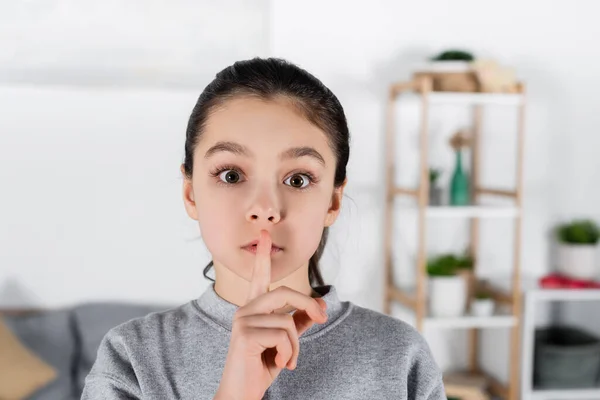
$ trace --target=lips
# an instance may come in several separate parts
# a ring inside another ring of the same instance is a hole
[[[241,247],[242,249],[252,253],[252,254],[256,254],[257,250],[258,243],[258,239],[253,241]],[[278,246],[274,244],[272,244],[271,249],[271,254],[274,254],[283,251],[283,248]]]

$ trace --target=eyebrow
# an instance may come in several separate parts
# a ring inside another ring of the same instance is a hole
[[[206,151],[205,158],[208,158],[215,154],[219,152],[230,152],[237,155],[250,156],[250,151],[244,146],[234,142],[230,142],[224,141],[226,142],[218,142]]]
[[[295,147],[289,149],[282,153],[281,157],[282,159],[291,158],[298,158],[306,156],[311,157],[317,160],[321,164],[325,167],[325,161],[321,154],[318,151],[311,147]]]
[[[235,142],[225,141],[217,142],[217,143],[208,149],[204,157],[209,158],[213,155],[220,152],[229,152],[237,155],[250,156],[251,152],[244,146]],[[294,147],[287,150],[282,153],[280,158],[285,159],[299,158],[307,156],[315,159],[324,166],[326,165],[324,158],[318,151],[311,147],[305,146],[301,147]]]

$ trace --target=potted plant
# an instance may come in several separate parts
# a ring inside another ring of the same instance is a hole
[[[431,168],[429,170],[429,204],[433,206],[441,206],[443,201],[442,198],[443,193],[442,189],[438,185],[438,180],[441,174],[441,169]]]
[[[557,229],[557,236],[559,243],[557,261],[558,270],[562,274],[573,278],[590,280],[597,279],[599,274],[596,265],[596,258],[597,244],[600,238],[600,230],[597,224],[591,220],[583,219],[573,221],[559,225]]]
[[[484,317],[493,315],[494,311],[495,305],[494,301],[488,293],[479,291],[475,294],[474,298],[471,303],[471,313],[473,316]]]
[[[472,257],[465,255],[445,254],[432,258],[428,261],[427,270],[429,276],[428,285],[428,290],[430,305],[430,312],[433,317],[457,317],[464,314],[466,308],[468,287],[466,276],[461,272],[471,270],[473,263]]]
[[[474,61],[474,57],[473,57],[472,53],[462,50],[454,49],[444,51],[433,57],[432,56],[432,61],[464,61],[469,62]]]

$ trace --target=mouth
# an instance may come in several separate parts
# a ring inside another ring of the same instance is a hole
[[[246,245],[241,247],[242,249],[247,251],[253,254],[256,254],[257,250],[258,241],[253,241]],[[282,250],[284,249],[274,244],[272,244],[271,249],[271,255],[284,251]]]

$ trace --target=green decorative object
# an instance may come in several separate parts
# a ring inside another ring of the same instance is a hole
[[[432,61],[474,61],[474,56],[469,52],[461,50],[455,50],[453,49],[442,52],[436,56],[432,57]]]
[[[429,173],[430,182],[429,187],[429,205],[434,206],[441,206],[442,204],[443,191],[441,187],[438,186],[437,182],[441,174],[441,170],[434,168],[430,168]]]
[[[445,253],[428,259],[427,268],[428,275],[432,277],[445,277],[454,276],[461,270],[472,270],[475,262],[473,257],[465,251],[464,254],[459,254]]]
[[[559,225],[557,230],[558,236],[561,242],[568,244],[583,245],[581,244],[596,245],[600,239],[600,228],[593,220],[587,219],[582,219],[580,220],[574,220],[570,222]]]
[[[470,201],[469,188],[469,180],[463,169],[462,162],[462,153],[460,149],[455,150],[456,156],[456,165],[451,179],[450,196],[450,204],[454,206],[461,206],[468,205]]]

